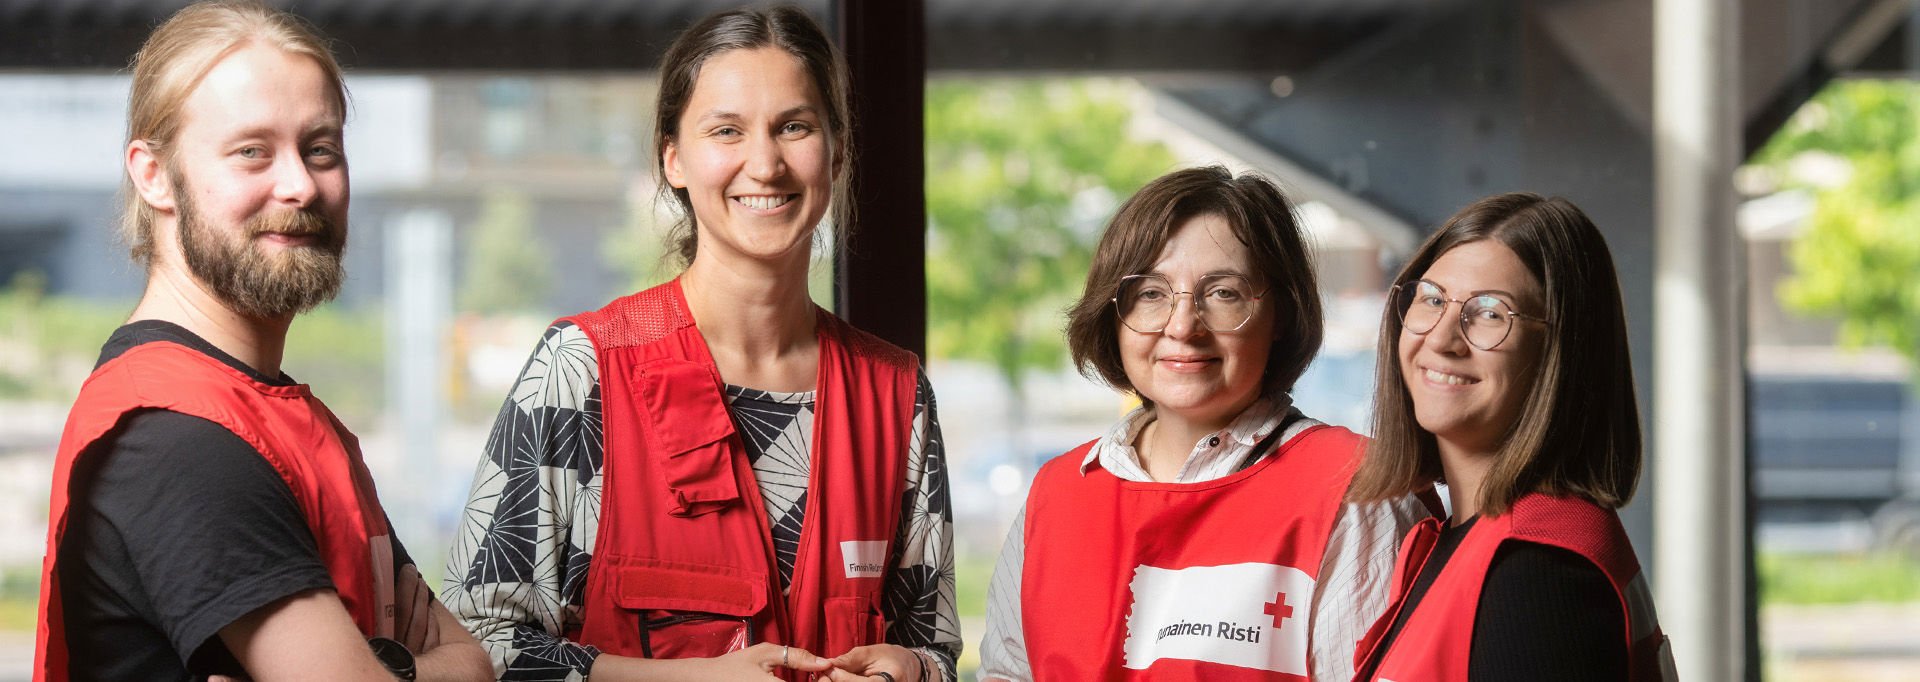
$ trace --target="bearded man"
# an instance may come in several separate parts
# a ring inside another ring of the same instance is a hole
[[[332,298],[340,287],[350,197],[343,134],[346,100],[340,68],[317,32],[294,16],[246,1],[195,3],[157,27],[134,60],[125,155],[126,237],[149,279],[130,320],[111,335],[66,424],[55,472],[35,679],[183,680],[225,676],[255,679],[491,679],[483,650],[431,593],[391,530],[353,436],[304,385],[280,371],[286,336],[294,316]]]

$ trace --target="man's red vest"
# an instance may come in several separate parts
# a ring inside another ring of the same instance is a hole
[[[1215,480],[1196,483],[1127,482],[1096,466],[1082,474],[1081,464],[1092,442],[1051,461],[1037,475],[1027,501],[1021,599],[1025,640],[1034,680],[1307,680],[1309,673],[1310,618],[1322,557],[1364,439],[1343,428],[1315,425],[1290,439],[1273,454],[1243,470]]]
[[[389,528],[356,439],[304,385],[280,386],[264,384],[206,354],[169,342],[150,342],[139,345],[96,369],[85,383],[67,421],[56,459],[49,517],[48,549],[43,562],[35,672],[35,680],[67,680],[69,668],[56,560],[67,517],[70,476],[78,458],[95,442],[113,431],[130,412],[145,409],[163,409],[205,419],[226,428],[260,453],[286,481],[312,533],[341,601],[364,636],[392,636],[394,627],[393,553]]]
[[[1386,681],[1432,680],[1465,682],[1468,678],[1474,626],[1482,588],[1499,546],[1509,541],[1525,541],[1566,549],[1591,561],[1610,579],[1626,616],[1626,629],[1619,634],[1628,646],[1630,678],[1636,682],[1672,680],[1670,654],[1656,619],[1650,591],[1616,513],[1584,499],[1533,493],[1518,499],[1507,514],[1477,520],[1410,615],[1389,649],[1382,653],[1374,651],[1404,604],[1405,598],[1440,536],[1442,519],[1426,519],[1406,537],[1399,557],[1392,605],[1376,622],[1357,650],[1356,663],[1362,668],[1374,656],[1384,656],[1371,680]]]
[[[569,318],[593,340],[599,362],[605,443],[600,518],[586,589],[582,627],[569,638],[624,657],[711,657],[756,640],[792,645],[830,658],[854,647],[883,641],[882,593],[898,528],[917,383],[917,360],[912,354],[853,328],[823,310],[817,311],[818,370],[815,394],[811,466],[804,521],[788,594],[782,594],[766,509],[743,443],[726,408],[722,380],[676,280]]]

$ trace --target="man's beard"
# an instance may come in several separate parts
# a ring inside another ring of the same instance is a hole
[[[208,225],[193,206],[183,177],[174,175],[179,223],[179,238],[187,268],[224,304],[241,315],[258,318],[281,318],[304,312],[335,297],[344,277],[342,258],[345,242],[345,227],[310,209],[264,212],[248,220],[234,236]],[[292,236],[311,235],[317,243],[269,249],[254,244],[258,235],[276,233]]]

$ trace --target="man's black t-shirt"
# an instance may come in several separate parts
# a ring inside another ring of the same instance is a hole
[[[252,611],[299,592],[333,587],[315,541],[289,486],[255,449],[226,429],[208,420],[164,410],[134,412],[80,456],[72,475],[67,530],[60,545],[58,566],[73,680],[187,680],[211,675],[244,673],[217,634],[220,629]],[[266,377],[176,324],[139,320],[117,329],[104,346],[98,363],[102,365],[144,342],[171,341],[205,354],[270,385],[293,385],[288,376]],[[395,541],[396,567],[412,562]]]

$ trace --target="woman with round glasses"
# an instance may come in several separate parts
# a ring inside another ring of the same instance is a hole
[[[1395,280],[1391,307],[1383,315],[1373,437],[1348,499],[1356,501],[1392,499],[1444,479],[1452,517],[1422,522],[1403,544],[1394,582],[1394,606],[1373,626],[1359,652],[1360,680],[1657,680],[1668,663],[1647,584],[1615,511],[1632,496],[1641,465],[1641,440],[1620,291],[1605,240],[1585,214],[1563,199],[1516,193],[1488,197],[1458,213],[1420,248]]]
[[[1045,464],[1033,482],[1024,511],[1009,534],[991,585],[981,675],[1003,680],[1325,680],[1350,678],[1355,643],[1385,604],[1394,546],[1406,530],[1429,513],[1410,495],[1363,505],[1342,502],[1363,438],[1304,417],[1286,394],[1320,347],[1323,322],[1315,275],[1288,202],[1270,182],[1217,167],[1177,171],[1148,184],[1118,210],[1096,250],[1084,294],[1070,313],[1068,333],[1073,358],[1085,374],[1138,397],[1142,404],[1101,437]]]

